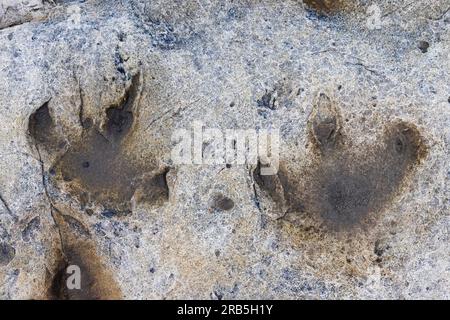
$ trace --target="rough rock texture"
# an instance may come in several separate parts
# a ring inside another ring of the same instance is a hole
[[[384,1],[309,1],[241,0],[228,2],[203,0],[190,1],[142,0],[42,1],[0,0],[0,298],[5,299],[149,299],[200,298],[204,299],[261,298],[273,299],[410,298],[450,298],[450,160],[450,1]],[[281,136],[280,171],[274,176],[262,176],[258,165],[177,165],[171,160],[172,135],[176,128],[191,129],[195,120],[209,128],[230,129],[278,128]],[[82,270],[82,291],[65,288],[65,267],[76,263]]]

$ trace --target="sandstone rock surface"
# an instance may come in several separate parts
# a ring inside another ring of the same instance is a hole
[[[385,299],[450,298],[450,1],[415,1],[242,0],[234,1],[99,0],[71,1],[0,0],[0,299],[330,299],[357,298]],[[281,142],[279,171],[274,175],[262,176],[260,164],[179,165],[171,159],[176,129],[192,130],[195,122],[220,130],[279,129]],[[82,273],[82,290],[68,290],[65,285],[68,265],[78,265]]]

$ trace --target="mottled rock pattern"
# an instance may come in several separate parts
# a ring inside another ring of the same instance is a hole
[[[450,191],[450,5],[447,0],[427,1],[306,1],[244,0],[225,2],[204,0],[188,1],[106,0],[68,1],[0,0],[0,298],[5,299],[148,299],[200,298],[205,299],[259,298],[276,299],[405,298],[450,298]],[[206,127],[224,129],[279,128],[282,141],[278,175],[260,176],[260,165],[177,165],[171,160],[172,134],[178,128],[191,129],[194,121],[201,121]],[[82,291],[67,290],[65,268],[75,263],[82,270]]]

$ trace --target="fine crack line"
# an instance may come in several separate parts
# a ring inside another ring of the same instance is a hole
[[[59,211],[54,205],[50,196],[45,178],[45,173],[44,162],[43,164],[41,153],[38,145],[36,141],[34,144],[38,155],[38,160],[40,164],[41,170],[42,183],[44,190],[44,192],[47,198],[50,205],[50,209],[51,217],[58,231],[59,236],[60,240],[60,243],[62,254],[65,255],[63,239],[62,235],[61,228],[55,216],[54,211],[59,212]]]
[[[84,128],[84,101],[83,92],[81,86],[80,80],[75,77],[78,84],[79,94],[80,101],[79,114],[79,121],[82,128]]]
[[[152,120],[150,122],[144,130],[145,131],[149,130],[152,126],[155,123],[163,119],[164,118],[168,115],[170,115],[170,117],[168,118],[174,117],[178,115],[183,111],[191,107],[203,99],[199,98],[195,100],[174,110],[170,108]]]
[[[251,185],[253,192],[253,201],[255,205],[260,212],[262,212],[262,209],[261,209],[259,197],[257,192],[255,180],[253,179],[252,168],[249,168],[249,178],[250,176]]]
[[[21,21],[17,21],[7,25],[2,28],[0,28],[0,32],[1,31],[18,26],[29,24],[32,20],[31,19],[29,20]]]
[[[333,48],[330,48],[319,51],[317,51],[310,53],[313,55],[325,53],[332,53],[330,52],[336,53],[344,58],[348,57],[349,58],[356,60],[357,62],[344,61],[344,65],[348,65],[353,66],[360,67],[379,77],[389,80],[385,75],[378,71],[370,68],[364,64],[364,61],[360,58],[355,56],[349,55],[348,55]]]
[[[51,215],[54,222],[57,227],[58,232],[60,239],[60,243],[61,247],[62,255],[65,256],[65,247],[61,230],[61,228],[55,217],[54,211],[61,215],[63,214],[52,204],[51,205]]]
[[[387,78],[384,75],[377,71],[368,67],[364,64],[361,62],[355,62],[357,63],[351,62],[345,62],[346,66],[347,65],[358,67],[361,67],[372,74],[378,76],[378,77]]]
[[[448,8],[442,12],[443,13],[438,16],[436,17],[430,17],[428,18],[429,20],[438,21],[442,19],[450,10],[450,7]]]
[[[0,200],[3,204],[9,215],[12,216],[15,221],[19,220],[18,219],[18,218],[12,211],[4,198],[1,194],[0,192]]]
[[[45,196],[46,196],[50,206],[50,215],[53,222],[56,227],[58,233],[61,252],[60,253],[60,258],[65,261],[66,259],[66,252],[61,227],[55,215],[55,212],[61,214],[61,213],[56,207],[53,203],[48,188],[45,176],[45,171],[44,164],[38,143],[34,139],[34,146],[36,150],[38,155],[38,159],[41,169],[42,184],[44,189]],[[33,139],[33,137],[30,138]]]

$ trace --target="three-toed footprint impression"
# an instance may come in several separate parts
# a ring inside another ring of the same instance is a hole
[[[37,145],[45,147],[48,152],[57,152],[65,149],[50,170],[54,184],[66,190],[80,202],[82,208],[88,210],[92,206],[101,206],[104,211],[112,215],[123,215],[130,212],[132,199],[138,190],[139,201],[146,201],[159,204],[168,198],[168,187],[165,178],[167,171],[158,169],[157,159],[148,159],[134,152],[129,147],[130,138],[133,134],[137,103],[141,86],[139,74],[134,76],[120,103],[106,109],[102,125],[96,125],[92,119],[80,117],[80,123],[83,129],[83,133],[78,141],[71,141],[68,148],[64,148],[63,139],[58,137],[52,117],[47,103],[35,112],[30,118],[29,130]]]
[[[426,149],[419,131],[414,125],[403,121],[394,121],[385,127],[383,133],[375,143],[358,147],[350,147],[343,134],[341,117],[335,104],[326,94],[319,94],[309,121],[310,156],[307,166],[297,167],[288,164],[282,165],[277,175],[271,176],[261,176],[257,168],[255,172],[255,180],[263,191],[287,214],[291,213],[308,215],[327,228],[333,230],[349,230],[373,221],[400,192],[412,170],[426,155]]]

